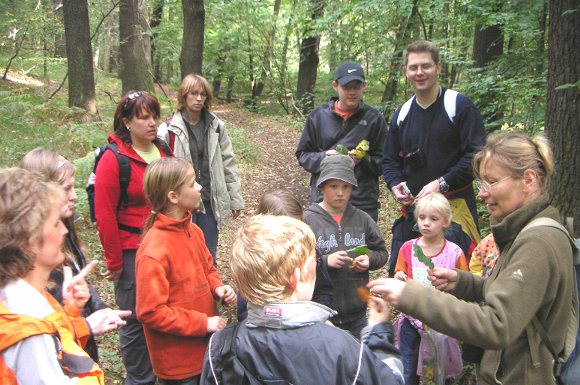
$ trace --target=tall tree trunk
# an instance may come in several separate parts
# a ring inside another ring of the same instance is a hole
[[[103,42],[102,69],[104,72],[109,73],[111,70],[111,59],[112,43],[113,45],[112,38],[112,27],[110,21],[106,20],[105,23]]]
[[[545,45],[547,22],[547,4],[544,0],[543,8],[538,18],[538,26],[539,32],[537,40],[537,48],[536,50],[537,54],[538,62],[536,66],[536,72],[539,74],[543,72],[545,68],[545,64],[544,60],[545,56]]]
[[[411,21],[417,14],[418,6],[418,0],[414,0],[411,13],[399,30],[396,33],[395,45],[389,66],[389,71],[381,101],[386,105],[384,113],[385,117],[389,117],[393,113],[396,108],[398,81],[400,75],[400,71],[404,46],[408,40],[408,38]]]
[[[204,43],[205,15],[204,0],[182,0],[182,4],[184,19],[184,28],[182,42],[182,49],[180,61],[181,67],[181,79],[191,73],[202,74],[203,53]]]
[[[65,57],[66,55],[65,37],[63,35],[61,29],[55,29],[54,34],[54,50],[53,55],[57,58]],[[59,20],[59,21],[63,22],[63,19],[62,0],[52,0],[53,10],[55,19]]]
[[[261,69],[256,82],[254,82],[254,86],[252,89],[252,105],[255,107],[257,100],[262,94],[265,84],[266,79],[271,75],[272,65],[272,60],[276,31],[276,25],[281,4],[281,0],[275,0],[271,24],[271,28],[266,37],[266,48],[264,55]]]
[[[473,48],[473,54],[474,66],[477,68],[483,68],[489,63],[502,55],[503,51],[503,34],[500,26],[498,25],[486,26],[476,25],[475,30]]]
[[[473,45],[473,53],[474,67],[484,70],[487,65],[502,55],[503,51],[503,33],[500,25],[485,26],[476,25],[475,29]],[[494,91],[490,91],[479,100],[478,107],[488,128],[493,130],[499,128],[503,115],[501,103],[497,103],[497,96]]]
[[[74,106],[83,108],[94,115],[97,111],[93,68],[88,7],[87,0],[63,0],[63,16],[65,31],[69,89],[69,106]]]
[[[320,35],[315,34],[311,29],[307,29],[304,33],[301,43],[300,52],[300,61],[299,65],[297,87],[296,96],[298,107],[304,115],[308,113],[314,108],[314,93],[316,82],[319,59],[319,53]],[[323,16],[325,2],[322,0],[311,0],[311,17],[314,22]]]
[[[160,82],[162,81],[161,62],[161,58],[156,55],[156,40],[159,34],[157,30],[161,23],[163,14],[164,0],[155,0],[151,21],[152,36],[151,45],[151,56],[154,69],[154,76],[156,80]]]
[[[120,0],[119,25],[119,30],[122,86],[123,93],[133,90],[138,90],[153,91],[153,79],[151,66],[149,28],[146,17],[146,3],[142,0]]]
[[[580,237],[580,179],[578,175],[580,168],[580,110],[580,89],[579,85],[580,73],[580,19],[577,15],[578,0],[551,0],[549,5],[547,102],[545,117],[545,130],[547,135],[553,143],[555,163],[555,170],[550,189],[552,202],[564,216],[573,216],[575,224],[575,237]]]
[[[225,67],[226,61],[227,56],[221,51],[218,56],[216,64],[217,64],[217,71],[213,79],[212,85],[214,97],[218,98],[221,88],[222,79],[225,71]]]

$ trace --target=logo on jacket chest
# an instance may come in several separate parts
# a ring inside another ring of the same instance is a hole
[[[336,238],[336,234],[332,233],[326,239],[324,235],[320,235],[317,239],[316,247],[324,254],[329,253],[330,251],[338,248],[339,244]],[[365,233],[361,233],[360,237],[353,236],[349,231],[344,234],[344,245],[346,248],[350,248],[366,244],[365,239]]]

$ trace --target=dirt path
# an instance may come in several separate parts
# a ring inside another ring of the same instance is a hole
[[[239,162],[243,195],[246,209],[238,219],[229,222],[224,230],[220,234],[218,250],[218,264],[220,273],[225,282],[231,283],[228,261],[231,245],[236,231],[245,220],[254,213],[258,206],[260,198],[266,192],[273,189],[288,189],[300,199],[305,207],[309,202],[309,189],[308,184],[310,175],[299,166],[294,154],[295,149],[301,134],[299,129],[291,127],[287,119],[274,116],[264,116],[251,113],[239,108],[226,105],[219,105],[213,111],[226,123],[226,127],[236,127],[243,128],[249,136],[248,140],[260,147],[260,156],[256,165],[249,165]]]

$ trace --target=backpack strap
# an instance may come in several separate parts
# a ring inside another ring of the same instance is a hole
[[[130,179],[131,173],[130,160],[124,155],[119,153],[117,144],[113,142],[107,145],[106,148],[110,150],[114,153],[118,163],[119,169],[120,196],[119,203],[118,201],[117,211],[122,207],[127,209],[128,203],[128,195],[127,191]]]
[[[160,147],[167,157],[173,157],[174,155],[172,149],[173,147],[169,144],[163,140],[160,140]],[[173,134],[173,138],[175,138],[175,134],[170,131],[170,142],[171,140],[171,134]]]
[[[415,100],[415,96],[413,96],[407,100],[403,105],[400,110],[399,113],[397,120],[397,126],[399,126],[400,127],[402,122],[404,121],[408,114],[412,105],[413,101]]]
[[[542,340],[552,355],[554,360],[554,374],[557,378],[561,373],[565,363],[575,346],[579,320],[578,297],[576,294],[578,290],[575,278],[573,284],[575,288],[572,306],[571,305],[572,318],[566,328],[566,332],[563,351],[560,353],[556,352],[548,337],[544,327],[535,315],[531,323],[526,328],[526,332],[530,348],[532,363],[535,368],[540,367],[539,353],[535,337],[534,330],[539,334]],[[564,226],[553,219],[545,217],[541,217],[533,220],[524,227],[519,234],[533,227],[543,226],[555,228],[560,230],[567,236],[572,248],[574,258],[572,267],[576,275],[576,268],[579,264],[580,253],[574,240]]]
[[[457,102],[456,101],[457,97],[459,94],[459,92],[450,89],[446,89],[445,91],[444,98],[444,106],[447,114],[452,124],[453,122],[454,124],[454,119],[456,115],[456,106]]]
[[[451,122],[454,123],[454,119],[456,115],[456,110],[457,98],[460,92],[450,89],[446,89],[444,95],[444,107],[447,114]],[[398,115],[397,120],[397,126],[401,127],[401,123],[405,120],[409,112],[413,102],[415,100],[415,96],[413,96],[405,102],[401,108]]]
[[[223,329],[218,333],[214,333],[210,338],[208,346],[208,359],[210,367],[211,373],[214,379],[216,384],[220,384],[216,373],[216,369],[214,365],[213,348],[213,343],[214,339],[217,339],[216,344],[219,349],[217,357],[219,361],[217,362],[222,362],[222,358],[230,351],[232,350],[232,345],[237,335],[237,329],[240,324],[233,324],[235,325],[230,325]],[[220,373],[220,378],[224,370],[225,365],[221,365],[221,368],[217,372]]]

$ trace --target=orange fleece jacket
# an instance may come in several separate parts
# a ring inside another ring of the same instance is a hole
[[[216,288],[223,285],[218,273],[213,264],[212,257],[205,244],[203,233],[197,225],[191,223],[191,215],[187,215],[182,219],[177,221],[158,213],[152,227],[146,234],[136,255],[136,305],[137,317],[143,325],[151,360],[155,374],[160,378],[173,380],[189,378],[201,373],[205,353],[209,339],[207,332],[207,318],[218,314],[213,294]]]

